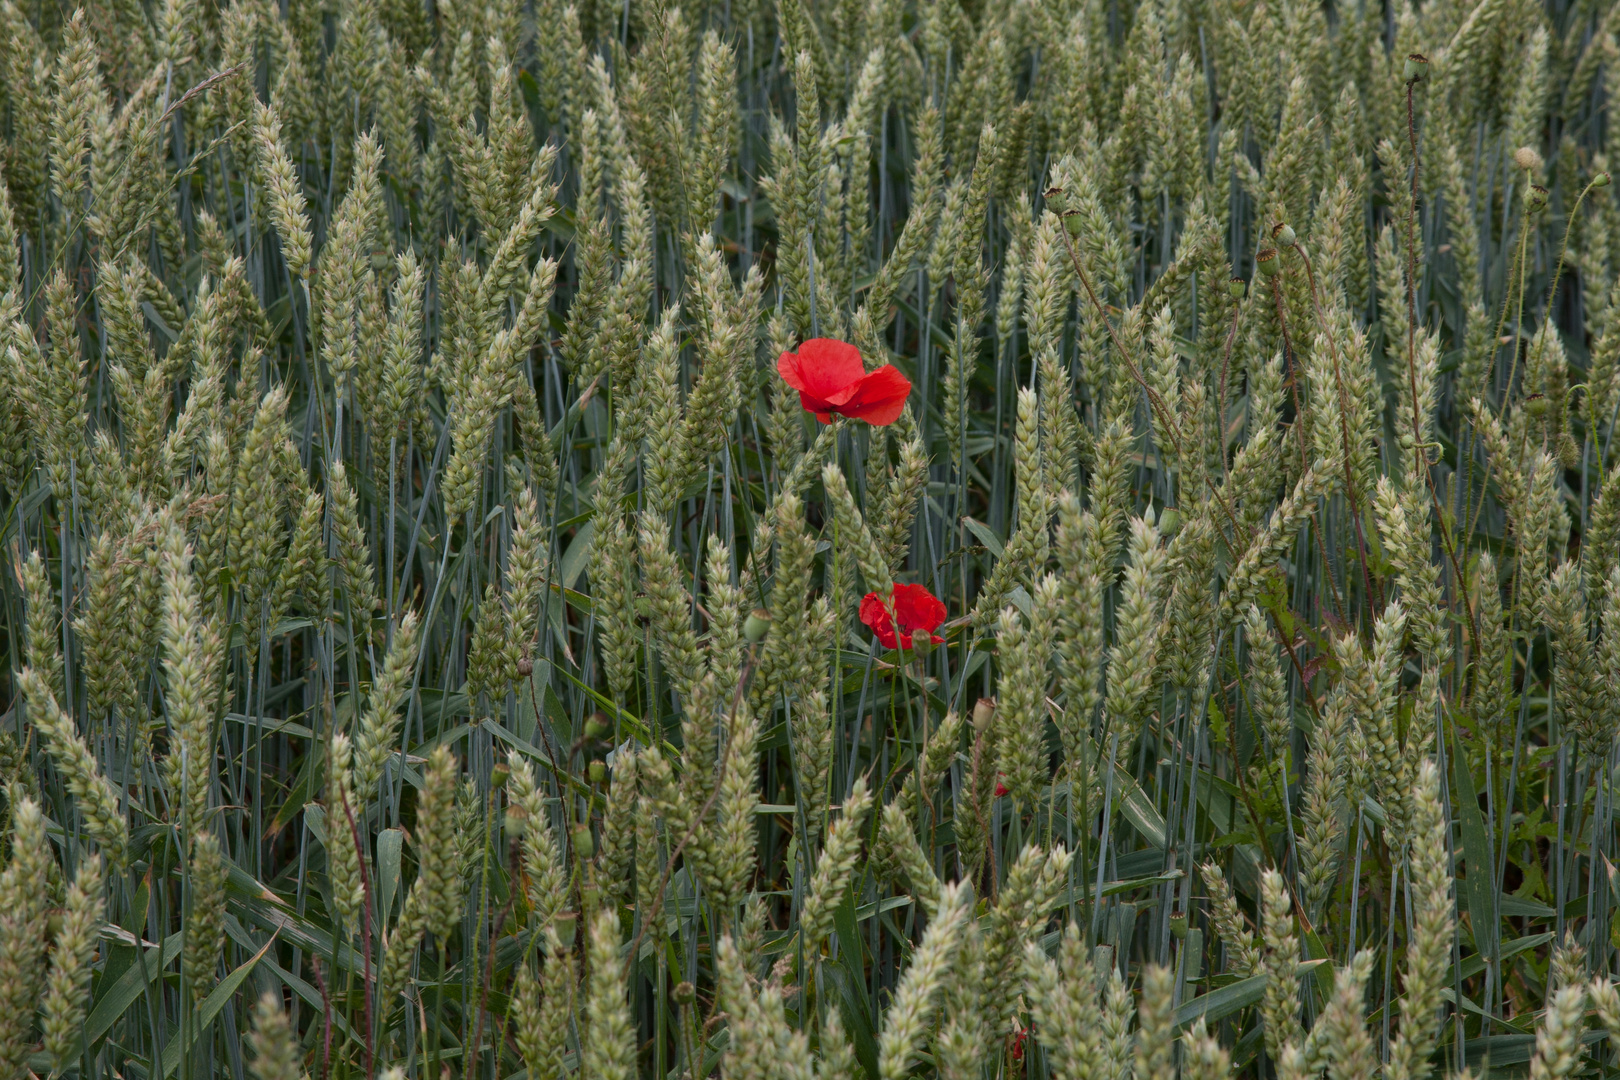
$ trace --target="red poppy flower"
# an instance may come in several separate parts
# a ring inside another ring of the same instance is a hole
[[[803,342],[797,353],[785,351],[778,359],[778,370],[785,383],[799,391],[802,408],[815,413],[820,423],[829,423],[833,414],[864,420],[876,426],[890,425],[900,415],[912,385],[897,368],[888,364],[867,373],[859,350],[853,345],[835,339],[817,338]]]
[[[1016,1028],[1011,1037],[1011,1056],[1015,1065],[1021,1064],[1024,1058],[1025,1050],[1025,1045],[1030,1033],[1030,1027],[1022,1026]]]
[[[1001,779],[1002,774],[998,773],[998,777],[994,792],[994,797],[1001,797],[1009,794],[1010,790]]]
[[[932,633],[946,618],[947,612],[945,605],[920,584],[894,584],[891,602],[902,634],[898,639],[888,611],[877,593],[869,593],[863,598],[860,608],[860,620],[871,629],[886,649],[910,649],[912,645],[912,634],[919,630],[928,632],[933,644],[942,644],[944,639]]]

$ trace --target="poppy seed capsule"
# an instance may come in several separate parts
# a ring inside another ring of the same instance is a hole
[[[1065,212],[1068,208],[1067,194],[1061,186],[1051,186],[1043,192],[1043,198],[1048,208],[1059,214]]]
[[[1179,511],[1173,508],[1166,508],[1160,513],[1158,525],[1158,529],[1161,535],[1166,538],[1172,538],[1179,530],[1181,519]]]
[[[1423,54],[1414,53],[1408,55],[1404,63],[1403,74],[1404,80],[1409,83],[1416,83],[1424,80],[1427,76],[1429,62]]]
[[[932,650],[932,635],[928,630],[918,629],[912,632],[911,639],[912,650],[919,655],[925,655]]]
[[[772,620],[771,612],[763,608],[754,608],[744,621],[743,632],[745,639],[751,643],[757,643],[763,639],[769,631]]]
[[[572,830],[572,839],[574,847],[581,858],[590,859],[595,851],[594,840],[588,825],[579,825]]]
[[[1276,250],[1268,248],[1258,252],[1255,257],[1256,266],[1264,276],[1273,277],[1277,275],[1282,267]]]
[[[1079,211],[1071,209],[1063,212],[1061,216],[1065,229],[1071,237],[1080,237],[1084,227],[1082,216]]]
[[[533,671],[533,663],[531,659],[527,657],[523,657],[517,661],[516,669],[520,677],[527,677],[531,675]]]
[[[1527,211],[1534,213],[1541,211],[1547,206],[1549,193],[1547,189],[1539,185],[1530,185],[1525,194],[1524,200]]]
[[[599,784],[605,782],[608,774],[606,764],[601,761],[591,761],[587,770],[590,781]]]
[[[1169,928],[1172,936],[1178,940],[1186,939],[1188,928],[1188,922],[1186,913],[1182,911],[1175,911],[1169,917]]]
[[[693,983],[683,980],[674,989],[673,998],[678,1005],[688,1006],[694,1003],[696,999],[695,987]]]
[[[1537,395],[1527,399],[1524,404],[1524,409],[1530,416],[1539,418],[1545,416],[1550,404],[1548,398],[1543,395]]]
[[[1247,288],[1247,283],[1244,279],[1238,278],[1232,278],[1228,284],[1228,293],[1233,299],[1240,300],[1245,296]]]
[[[1610,173],[1606,171],[1601,171],[1594,176],[1591,182],[1590,186],[1595,189],[1608,187],[1612,182],[1612,177]]]
[[[611,725],[606,715],[600,712],[596,712],[591,715],[585,726],[585,733],[588,738],[595,740],[605,739],[612,731]]]
[[[996,701],[992,698],[979,698],[975,704],[972,718],[975,731],[982,732],[986,731],[994,718],[996,707]]]
[[[1279,248],[1295,246],[1296,235],[1291,225],[1286,222],[1276,222],[1271,229],[1271,236]]]
[[[497,764],[492,767],[490,781],[491,787],[497,790],[504,787],[509,777],[510,771],[508,767],[504,764]]]

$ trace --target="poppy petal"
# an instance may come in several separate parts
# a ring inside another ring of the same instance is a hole
[[[894,604],[901,629],[908,634],[916,630],[924,630],[932,633],[946,618],[947,610],[944,604],[920,584],[896,584],[894,588]]]
[[[852,418],[865,420],[875,426],[886,426],[894,422],[903,410],[912,385],[896,367],[887,364],[866,375],[854,392],[839,408],[840,412]]]
[[[861,603],[859,613],[862,623],[869,627],[884,647],[890,649],[896,648],[897,643],[896,636],[888,611],[876,592],[866,594]]]
[[[866,372],[859,350],[851,344],[836,339],[816,338],[801,343],[796,360],[798,383],[789,380],[789,384],[827,405],[838,406],[847,401],[858,389]]]

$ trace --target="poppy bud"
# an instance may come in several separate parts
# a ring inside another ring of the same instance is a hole
[[[498,790],[504,787],[510,775],[510,771],[507,765],[499,763],[492,767],[491,773],[490,782],[492,788]]]
[[[587,771],[589,779],[592,783],[600,784],[606,781],[608,774],[606,764],[601,761],[592,761],[588,766]]]
[[[572,829],[572,841],[575,849],[581,858],[588,859],[594,854],[595,848],[594,841],[589,826],[581,824]]]
[[[1538,151],[1529,146],[1523,146],[1514,151],[1512,156],[1515,164],[1520,169],[1528,172],[1539,169],[1542,164],[1542,158]]]
[[[1065,228],[1071,237],[1078,237],[1082,234],[1084,227],[1083,217],[1079,211],[1071,209],[1065,211],[1061,216]]]
[[[1178,910],[1173,912],[1169,917],[1169,928],[1172,936],[1178,940],[1182,940],[1186,938],[1188,930],[1188,921],[1186,913]]]
[[[1560,461],[1565,469],[1572,470],[1579,466],[1580,450],[1570,432],[1561,432],[1558,440],[1557,449]]]
[[[1294,246],[1296,239],[1296,235],[1291,225],[1286,222],[1277,222],[1272,226],[1271,233],[1272,238],[1279,248]]]
[[[1256,266],[1264,276],[1273,277],[1280,273],[1281,263],[1276,250],[1268,248],[1258,252],[1255,257]]]
[[[520,677],[527,677],[531,675],[533,671],[533,661],[528,657],[522,657],[517,661],[516,670]]]
[[[1158,528],[1161,535],[1168,539],[1174,536],[1179,530],[1181,519],[1179,511],[1173,508],[1166,508],[1159,514]]]
[[[772,618],[771,614],[766,608],[754,608],[745,620],[743,628],[744,637],[751,643],[756,643],[763,639],[770,629]]]
[[[1241,300],[1246,295],[1247,283],[1244,279],[1238,278],[1231,278],[1227,287],[1229,295],[1236,300]]]
[[[591,715],[585,726],[585,733],[588,738],[595,740],[600,740],[610,736],[612,728],[607,716],[599,711]]]
[[[1423,81],[1427,77],[1429,61],[1422,54],[1414,53],[1408,55],[1405,61],[1403,72],[1403,78],[1408,83],[1415,83]]]
[[[695,986],[689,981],[682,980],[675,988],[673,995],[675,1002],[682,1006],[689,1006],[695,1002],[696,998]]]
[[[1606,171],[1601,171],[1594,176],[1590,185],[1593,189],[1609,187],[1612,182],[1612,177],[1610,173]]]
[[[1549,193],[1547,189],[1539,185],[1530,185],[1525,194],[1524,200],[1527,212],[1538,213],[1547,206]]]

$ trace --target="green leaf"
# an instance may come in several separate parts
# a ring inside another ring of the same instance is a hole
[[[1268,979],[1266,975],[1260,973],[1216,989],[1182,1004],[1177,1011],[1177,1025],[1182,1028],[1190,1027],[1200,1016],[1208,1023],[1213,1023],[1257,1003],[1262,999]]]
[[[176,933],[164,940],[161,949],[155,945],[144,948],[138,957],[113,984],[105,989],[85,1020],[84,1033],[87,1044],[94,1045],[142,994],[147,983],[159,979],[163,971],[180,954],[183,943],[183,933]]]
[[[176,1072],[183,1053],[188,1053],[199,1037],[206,1031],[225,1004],[232,998],[246,977],[274,944],[274,934],[260,951],[235,969],[199,1005],[186,1030],[186,1037],[173,1039],[165,1046],[163,1056],[163,1074],[166,1078]]]
[[[1476,947],[1481,955],[1487,957],[1497,957],[1499,927],[1494,912],[1493,896],[1494,860],[1478,802],[1478,795],[1463,747],[1454,730],[1453,751],[1455,802],[1459,813],[1463,854],[1466,866],[1465,895]]]

